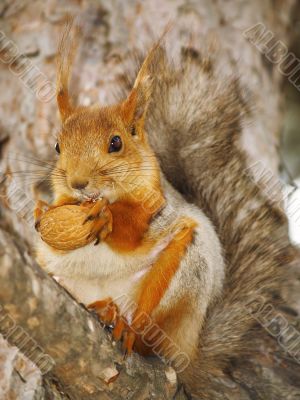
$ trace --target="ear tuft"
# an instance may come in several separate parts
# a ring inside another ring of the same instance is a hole
[[[165,48],[162,43],[166,35],[171,28],[170,23],[165,29],[159,40],[151,48],[142,64],[137,76],[132,90],[126,100],[123,102],[121,107],[124,120],[131,129],[132,135],[143,135],[143,128],[145,117],[150,101],[154,85],[156,86],[157,82],[159,76],[163,75],[166,69],[167,59]]]
[[[149,52],[140,69],[137,76],[132,90],[127,98],[122,105],[122,110],[124,119],[129,126],[135,127],[137,124],[142,128],[151,97],[155,75],[157,70],[159,72],[165,62],[165,50],[161,45],[161,41],[157,42]],[[133,128],[134,136],[140,129]]]
[[[74,61],[75,55],[78,45],[78,38],[81,30],[78,24],[74,26],[74,17],[69,16],[60,44],[58,51],[57,60],[57,102],[62,121],[64,122],[73,111],[73,108],[69,93],[69,86],[70,74],[72,66]]]
[[[122,111],[123,117],[125,121],[131,128],[132,135],[136,135],[138,130],[136,127],[137,123],[141,127],[143,123],[150,100],[151,93],[152,80],[149,75],[143,77],[136,82],[132,90],[127,98],[122,105]]]
[[[141,119],[145,116],[148,105],[151,97],[152,87],[152,80],[148,74],[147,75],[142,77],[139,81],[135,83],[134,88],[136,92],[136,106],[134,118],[136,122],[137,121]]]

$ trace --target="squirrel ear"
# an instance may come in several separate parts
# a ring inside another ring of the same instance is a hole
[[[74,109],[70,98],[69,91],[69,87],[70,73],[73,63],[75,56],[76,50],[78,46],[78,37],[81,32],[79,27],[77,24],[72,30],[74,19],[70,16],[65,29],[62,37],[58,51],[57,60],[57,102],[61,118],[64,123],[67,117],[71,115]],[[69,37],[72,32],[72,38]]]
[[[150,76],[146,74],[142,76],[140,75],[141,71],[140,71],[133,88],[128,97],[122,105],[123,118],[124,118],[127,124],[134,127],[138,124],[141,128],[142,127],[147,109],[150,100],[151,92],[151,86],[152,82]]]
[[[152,48],[145,59],[138,73],[132,90],[127,98],[122,105],[123,117],[128,124],[134,127],[138,124],[141,128],[143,125],[147,109],[150,102],[154,81],[154,77],[162,66],[165,62],[165,51],[161,45],[161,38]]]

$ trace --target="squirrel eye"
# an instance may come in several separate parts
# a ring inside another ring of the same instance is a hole
[[[108,152],[110,153],[113,152],[117,152],[121,150],[122,146],[122,141],[120,137],[118,136],[113,136],[110,143]]]
[[[60,154],[60,148],[58,142],[55,144],[55,149],[58,154]]]

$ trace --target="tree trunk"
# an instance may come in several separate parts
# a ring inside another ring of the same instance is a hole
[[[0,71],[1,75],[0,122],[1,221],[0,230],[0,271],[1,279],[0,302],[0,331],[10,344],[3,339],[0,343],[0,397],[23,399],[73,399],[174,398],[176,391],[176,381],[173,370],[157,360],[150,361],[134,356],[124,362],[118,349],[112,345],[110,337],[92,315],[74,301],[67,292],[42,272],[34,262],[33,250],[36,234],[33,226],[32,211],[36,197],[51,198],[49,179],[50,168],[45,161],[54,159],[54,147],[59,126],[54,94],[55,76],[55,57],[60,36],[68,13],[81,14],[85,30],[79,56],[74,69],[73,89],[80,92],[79,101],[86,105],[96,102],[106,104],[112,101],[115,88],[125,80],[124,65],[130,58],[132,50],[150,45],[170,20],[175,22],[166,38],[171,47],[178,47],[185,43],[202,44],[214,40],[222,50],[217,61],[225,69],[240,74],[242,82],[252,90],[255,105],[254,120],[243,128],[242,145],[249,155],[249,164],[259,161],[278,178],[282,98],[281,90],[283,77],[274,63],[268,61],[269,49],[279,39],[288,46],[292,34],[290,22],[296,9],[296,0],[278,1],[196,1],[178,0],[138,2],[105,1],[24,1],[5,1],[0,4]],[[286,385],[288,398],[293,399],[300,395],[292,367],[283,368],[285,354],[267,334],[256,345],[262,347],[264,353],[239,369],[233,370],[228,391],[232,399],[276,399],[276,385]],[[265,34],[268,30],[274,34],[274,40],[258,48],[253,27],[263,23]],[[293,292],[285,294],[290,321],[299,308]],[[176,398],[185,398],[184,392],[177,391]],[[266,380],[272,387],[260,388]],[[282,358],[279,369],[275,355]],[[294,274],[299,274],[296,265]],[[18,353],[16,347],[25,355]]]

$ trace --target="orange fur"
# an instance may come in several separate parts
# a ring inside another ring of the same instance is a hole
[[[192,299],[186,297],[185,298],[181,298],[167,310],[162,311],[152,319],[152,327],[145,329],[145,332],[142,336],[137,334],[133,349],[141,355],[146,356],[154,355],[156,351],[160,354],[168,349],[174,348],[172,338],[172,332],[176,332],[185,316],[189,311]],[[167,335],[161,336],[161,330]]]
[[[126,332],[124,344],[126,350],[129,355],[136,340],[138,352],[144,355],[151,354],[151,348],[143,343],[141,336],[145,328],[149,323],[149,319],[153,324],[155,321],[151,321],[151,315],[154,310],[159,304],[170,284],[179,266],[180,262],[193,238],[193,234],[196,224],[192,219],[185,218],[177,225],[177,229],[180,229],[171,242],[161,254],[141,283],[137,303],[137,309],[134,314],[132,325],[128,325],[124,320],[116,325],[116,331],[113,336],[118,340]],[[164,319],[167,320],[168,315],[164,315]],[[166,346],[168,341],[163,345]]]
[[[58,50],[57,63],[57,70],[58,68],[56,91],[57,89],[57,101],[58,107],[61,117],[63,121],[67,119],[71,114],[74,110],[71,99],[69,95],[69,90],[68,88],[70,72],[75,56],[76,51],[78,44],[78,40],[80,33],[80,29],[78,25],[73,26],[73,18],[69,17],[67,25]],[[69,40],[69,36],[72,32],[73,38],[72,42]]]
[[[61,195],[55,202],[52,206],[54,207],[58,207],[69,204],[75,204],[79,203],[77,199],[71,196],[65,195]]]
[[[140,315],[144,313],[150,316],[152,312],[158,304],[169,286],[171,281],[177,270],[181,260],[185,253],[187,246],[191,243],[193,236],[193,232],[196,225],[195,221],[189,220],[189,226],[185,227],[175,235],[175,237],[161,254],[144,279],[140,288],[140,294],[138,300],[138,309],[135,315],[133,324],[138,329],[143,326],[140,320]]]
[[[88,305],[88,308],[94,310],[97,314],[103,323],[110,324],[116,321],[117,317],[119,313],[119,310],[117,306],[113,301],[111,297],[105,299],[97,301],[93,303]]]
[[[130,251],[135,249],[141,245],[145,232],[148,230],[151,214],[146,212],[139,204],[127,201],[121,201],[111,204],[109,207],[112,213],[114,222],[112,231],[106,241],[113,249],[120,251]]]
[[[145,234],[148,230],[151,219],[157,211],[151,210],[139,203],[128,200],[124,200],[122,201],[118,201],[108,206],[112,214],[114,223],[113,224],[112,232],[107,236],[106,243],[112,248],[120,252],[129,252],[136,249],[142,245]]]

